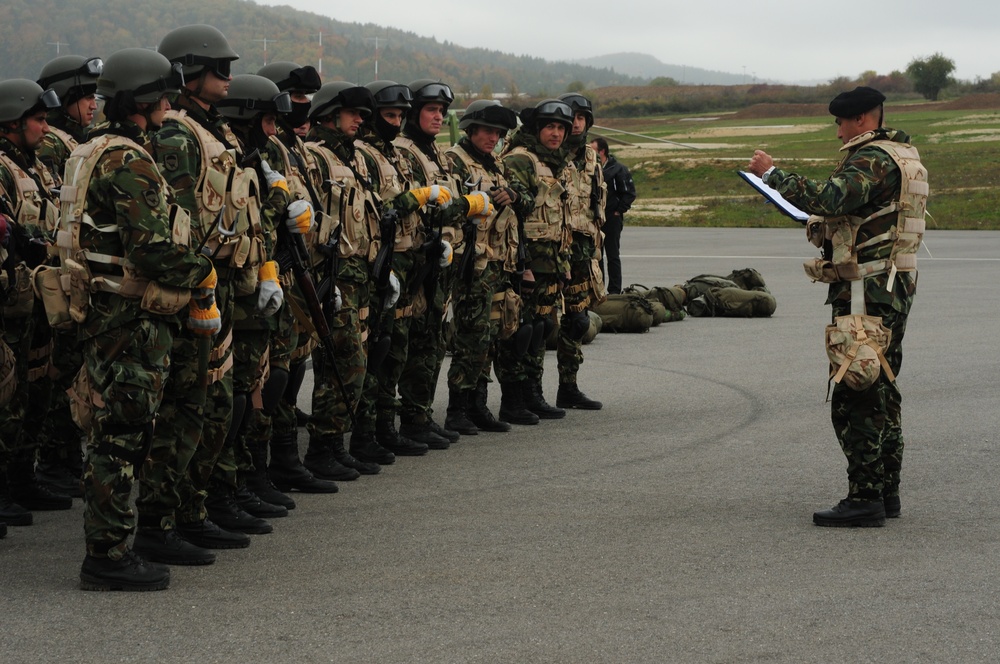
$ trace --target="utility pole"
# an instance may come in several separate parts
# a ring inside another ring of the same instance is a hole
[[[70,44],[62,42],[58,40],[55,42],[47,42],[48,45],[52,45],[56,47],[57,57],[60,53],[60,51],[62,46],[69,46]]]
[[[374,80],[379,80],[378,70],[379,48],[379,39],[381,39],[378,36],[374,37],[363,38],[367,41],[374,41],[375,56],[374,65]],[[382,39],[383,42],[387,41],[387,39]]]
[[[320,75],[322,75],[323,44],[322,41],[324,34],[321,30],[318,34],[319,49],[318,66],[317,70]]]
[[[257,42],[262,42],[263,44],[264,64],[266,65],[268,61],[267,48],[268,41],[273,43],[279,40],[270,39],[266,38],[251,40]]]

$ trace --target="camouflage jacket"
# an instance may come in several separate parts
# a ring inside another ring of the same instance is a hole
[[[425,208],[421,213],[426,229],[436,229],[442,225],[445,238],[455,245],[461,242],[461,227],[469,209],[469,204],[462,196],[465,192],[460,182],[451,172],[443,151],[437,144],[435,138],[429,136],[417,128],[404,125],[402,134],[394,143],[408,163],[413,176],[411,187],[416,188],[437,184],[447,186],[452,195],[452,202],[447,207]],[[437,173],[428,172],[428,165]]]
[[[80,240],[82,248],[95,253],[124,257],[139,275],[163,285],[179,288],[194,288],[211,272],[211,262],[206,256],[195,254],[192,248],[174,243],[167,201],[172,194],[149,153],[149,137],[131,122],[123,122],[108,128],[107,132],[128,138],[143,146],[145,150],[125,147],[107,150],[99,159],[93,175],[87,186],[86,209],[95,226],[84,225]],[[85,339],[120,326],[140,317],[159,317],[141,309],[139,299],[122,297],[113,293],[99,291],[92,294],[88,317],[80,330]],[[118,226],[118,233],[101,233],[94,228]],[[173,315],[172,320],[179,323],[179,319]],[[106,269],[120,270],[109,265]]]
[[[777,168],[769,175],[767,183],[792,204],[810,214],[826,217],[849,215],[865,218],[889,204],[899,196],[902,181],[900,170],[892,158],[883,150],[864,142],[845,145],[847,152],[842,161],[826,181],[812,180]],[[909,313],[916,287],[916,273],[899,273],[891,291],[886,290],[888,274],[878,274],[864,279],[865,302],[875,302],[889,305],[901,313]],[[895,216],[887,214],[861,226],[857,236],[857,244],[886,232],[895,222]],[[891,241],[876,244],[860,251],[858,257],[859,262],[888,258],[892,245]],[[830,283],[827,302],[850,302],[850,282]],[[902,131],[887,129],[875,133],[872,138],[909,144],[909,137]]]
[[[410,191],[414,176],[410,162],[398,148],[380,136],[369,127],[363,126],[356,139],[355,144],[366,163],[374,189],[381,199],[383,207],[392,209],[399,213],[396,235],[396,251],[406,250],[422,243],[423,236],[420,230],[419,201]]]
[[[50,170],[56,179],[61,179],[64,165],[70,154],[76,146],[87,141],[89,130],[59,108],[49,113],[47,119],[51,131],[44,137],[42,145],[38,151],[38,157]]]

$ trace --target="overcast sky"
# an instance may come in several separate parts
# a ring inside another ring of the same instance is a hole
[[[686,2],[649,0],[358,0],[336,3],[329,0],[257,0],[258,4],[287,5],[340,20],[396,28],[456,44],[554,60],[573,59],[626,51],[650,54],[667,64],[697,67],[785,82],[824,81],[840,76],[854,77],[870,69],[882,74],[905,69],[911,60],[939,52],[956,62],[955,76],[961,79],[987,78],[1000,69],[1000,4],[992,0],[888,0],[861,2],[813,2],[798,0],[690,0]]]

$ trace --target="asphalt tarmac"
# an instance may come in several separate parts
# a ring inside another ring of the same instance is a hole
[[[294,495],[299,507],[242,551],[221,551],[214,566],[173,569],[170,590],[153,593],[80,592],[77,577],[84,552],[80,500],[67,512],[35,513],[35,526],[12,529],[0,545],[0,662],[790,662],[985,662],[999,659],[1000,629],[997,463],[999,233],[930,231],[921,255],[918,292],[907,330],[901,378],[907,446],[903,466],[902,516],[877,529],[815,528],[810,515],[847,495],[845,463],[830,426],[823,333],[829,314],[823,285],[808,282],[800,263],[815,254],[800,228],[772,230],[627,228],[623,238],[625,284],[674,285],[696,275],[753,266],[763,274],[778,303],[771,319],[685,319],[636,335],[601,334],[586,350],[579,385],[606,405],[601,412],[570,411],[565,419],[503,434],[482,434],[421,458],[401,458],[379,475],[344,484],[335,496]],[[557,383],[554,353],[548,353],[544,392],[554,403]],[[448,393],[442,378],[435,410],[443,417]],[[498,408],[498,387],[489,400]]]

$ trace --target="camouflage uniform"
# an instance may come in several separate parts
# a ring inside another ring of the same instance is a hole
[[[232,240],[220,243],[216,260],[218,279],[215,298],[222,318],[222,327],[209,354],[207,384],[202,372],[205,341],[188,331],[182,331],[174,340],[172,356],[181,361],[166,391],[163,410],[170,416],[160,418],[154,435],[178,442],[180,458],[191,458],[187,471],[180,481],[181,506],[176,519],[188,524],[203,522],[206,517],[205,500],[214,468],[220,462],[228,472],[235,472],[235,458],[231,448],[224,453],[233,410],[233,323],[237,296],[247,295],[255,289],[260,260],[260,240],[254,241],[259,228],[256,176],[251,172],[243,176],[253,178],[239,209],[235,207],[227,194],[211,200],[216,210],[225,202],[220,226],[237,230]],[[183,122],[176,111],[171,111],[154,138],[155,153],[159,167],[176,195],[178,204],[191,214],[192,242],[200,243],[209,232],[215,216],[203,193],[206,186],[202,151],[207,149],[193,129]],[[171,104],[225,147],[234,163],[227,167],[242,173],[238,143],[225,121],[214,109],[207,111],[182,94]],[[237,250],[245,241],[257,250],[244,258]],[[220,236],[214,230],[207,245],[211,250]]]
[[[23,255],[19,249],[13,250],[10,260],[16,260],[3,307],[4,339],[17,358],[18,387],[11,402],[0,410],[0,441],[5,451],[0,457],[0,473],[6,471],[13,489],[34,482],[34,466],[37,438],[49,409],[52,382],[44,379],[49,373],[52,334],[40,302],[36,302],[31,285],[30,268],[46,260],[44,246],[34,243],[33,259]],[[51,243],[58,217],[58,198],[50,191],[60,184],[33,152],[25,153],[7,139],[0,137],[0,194],[4,198],[0,210],[18,224],[25,237],[31,236],[41,243]],[[49,507],[70,508],[71,502]]]
[[[125,297],[111,289],[92,292],[88,316],[81,326],[87,372],[93,389],[99,396],[88,441],[84,480],[86,506],[84,516],[88,555],[119,560],[127,550],[126,539],[135,525],[129,502],[136,466],[143,466],[142,477],[153,477],[157,466],[173,466],[172,445],[153,446],[153,421],[156,416],[171,363],[172,337],[180,327],[179,316],[152,313],[141,306],[139,295]],[[118,226],[118,233],[103,233],[84,226],[81,231],[80,247],[96,254],[125,257],[139,277],[179,289],[194,288],[211,273],[211,261],[172,240],[171,218],[166,203],[168,188],[148,152],[146,137],[136,125],[125,121],[108,130],[130,140],[126,145],[116,144],[101,155],[87,188],[87,212],[98,227]],[[120,277],[120,268],[104,262],[89,263],[92,273],[114,279]]]
[[[889,380],[883,371],[876,383],[866,390],[857,391],[840,382],[833,389],[831,416],[835,431],[848,462],[849,499],[861,501],[875,501],[898,494],[903,447],[901,424],[901,397],[897,383]],[[768,177],[767,183],[793,204],[808,213],[828,217],[848,214],[864,218],[898,198],[901,185],[901,170],[885,151],[868,143],[875,137],[899,143],[909,143],[909,137],[897,130],[881,131],[852,145],[841,163],[827,181],[814,181],[776,168]],[[866,314],[882,317],[882,322],[893,332],[885,357],[897,377],[903,360],[901,346],[916,287],[916,272],[898,272],[891,290],[887,290],[889,275],[884,273],[866,277],[863,284]],[[851,282],[840,281],[830,284],[827,301],[832,307],[834,317],[850,313]],[[887,215],[862,225],[858,231],[857,244],[889,231],[896,222],[895,215]],[[883,240],[858,251],[858,263],[889,258],[893,240]]]
[[[564,146],[553,150],[541,146],[536,137],[521,129],[514,134],[503,160],[507,180],[519,185],[525,192],[523,199],[526,209],[531,210],[522,240],[527,248],[527,265],[534,277],[534,287],[523,293],[523,306],[537,324],[552,317],[558,304],[564,275],[571,270],[570,236],[564,222],[569,213],[568,192],[572,185],[574,166]],[[498,380],[504,384],[522,384],[540,385],[544,366],[544,343],[534,353],[528,352],[519,357],[511,340],[499,344],[496,366]],[[540,238],[545,222],[536,223],[543,216],[563,219],[561,226],[556,229],[560,239]],[[545,168],[550,170],[553,183],[543,183],[536,168],[535,159]]]

